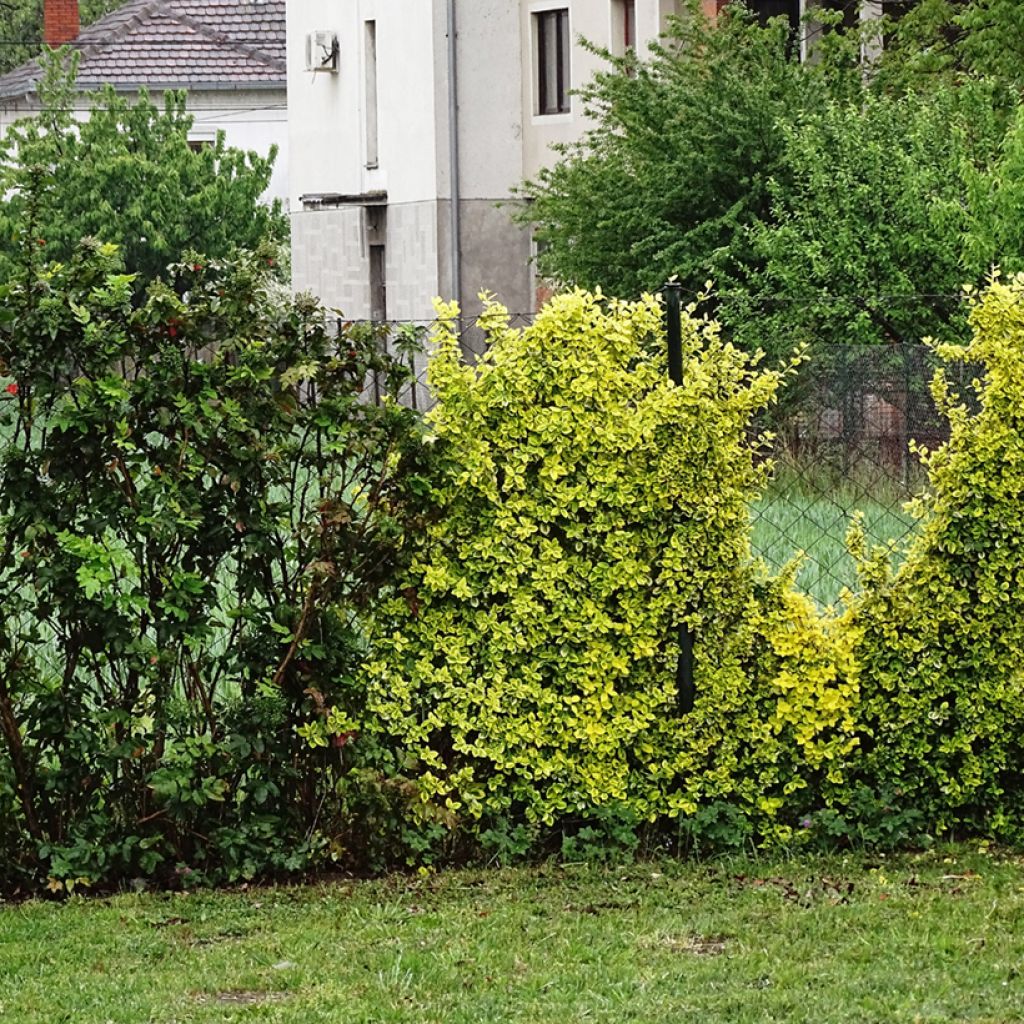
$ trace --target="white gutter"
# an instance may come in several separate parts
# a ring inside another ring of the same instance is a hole
[[[452,297],[461,303],[461,217],[460,164],[458,118],[458,100],[456,0],[447,0],[448,104],[450,194],[451,278]]]

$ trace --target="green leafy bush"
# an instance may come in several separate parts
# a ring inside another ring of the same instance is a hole
[[[136,275],[136,291],[141,293],[148,281],[163,275],[168,264],[181,261],[188,250],[198,250],[209,258],[228,258],[235,250],[285,245],[288,228],[279,200],[262,202],[270,181],[277,150],[265,157],[228,146],[221,132],[211,146],[194,150],[188,141],[193,122],[184,93],[166,92],[159,108],[144,90],[133,100],[109,87],[92,96],[90,117],[82,122],[75,117],[77,55],[60,52],[48,55],[39,89],[41,112],[12,124],[0,142],[0,284],[20,269],[31,252],[36,263],[70,260],[81,239],[88,237],[120,246],[127,270]]]
[[[613,835],[618,823],[664,821],[725,800],[741,809],[753,835],[785,837],[812,781],[840,777],[841,760],[852,748],[854,686],[844,680],[844,637],[828,637],[809,602],[793,592],[788,579],[767,580],[750,558],[748,508],[767,471],[755,461],[750,419],[774,398],[781,378],[722,340],[714,322],[685,318],[686,383],[678,388],[667,381],[660,306],[652,297],[628,304],[578,292],[555,299],[526,330],[512,330],[502,307],[489,303],[482,318],[489,350],[474,368],[460,362],[451,306],[441,308],[443,322],[430,375],[439,403],[430,415],[438,464],[431,493],[432,522],[414,539],[410,565],[376,619],[368,708],[378,735],[404,752],[404,771],[418,794],[421,818],[514,851],[533,828],[583,829],[574,842],[588,840],[596,817]],[[680,709],[675,675],[681,622],[696,632],[697,702],[689,714]]]
[[[887,550],[868,552],[858,527],[850,537],[861,566],[860,586],[843,612],[821,615],[792,585],[792,571],[770,578],[750,558],[747,510],[766,469],[754,461],[749,419],[775,397],[781,375],[761,370],[704,320],[686,319],[686,379],[678,389],[665,381],[659,307],[651,300],[629,305],[578,293],[555,300],[525,331],[510,330],[502,308],[491,305],[483,317],[491,348],[478,367],[461,365],[452,332],[443,332],[432,373],[440,403],[432,415],[438,472],[430,497],[435,516],[415,547],[397,595],[377,618],[368,708],[380,743],[403,751],[399,769],[430,832],[417,851],[451,856],[466,839],[505,859],[552,848],[571,856],[617,855],[650,840],[698,850],[751,843],[919,844],[956,831],[1020,840],[1024,818],[1024,629],[1019,596],[1024,590],[1024,280],[994,284],[973,302],[971,343],[939,348],[942,356],[982,368],[972,394],[960,396],[938,381],[935,394],[950,418],[951,440],[924,460],[931,486],[915,505],[921,529],[897,571]],[[676,627],[682,621],[696,632],[697,704],[683,714],[675,687]]]
[[[796,344],[808,344],[819,362],[835,358],[833,347],[863,344],[916,344],[928,334],[956,340],[967,337],[966,318],[959,297],[964,280],[981,281],[995,258],[1002,258],[1010,270],[1022,251],[1011,247],[1008,226],[1019,217],[1011,180],[996,160],[1005,131],[1005,117],[998,113],[994,89],[978,84],[921,96],[864,96],[859,103],[828,104],[776,129],[785,171],[769,184],[769,213],[745,231],[747,255],[720,257],[714,276],[727,295],[719,314],[740,345],[784,356]]]
[[[858,776],[870,789],[887,791],[891,808],[916,808],[931,830],[965,828],[1020,839],[1024,834],[1024,452],[1024,280],[1016,278],[1008,283],[994,282],[975,302],[971,316],[973,338],[967,346],[940,346],[944,358],[979,366],[978,394],[959,395],[940,377],[935,384],[936,398],[948,413],[952,433],[948,444],[925,457],[931,485],[917,503],[921,529],[898,572],[891,573],[884,552],[864,558],[861,589],[844,626],[855,635],[854,666],[861,696],[858,716],[864,737]]]
[[[295,870],[315,856],[338,855],[346,833],[347,778],[358,762],[349,725],[328,736],[326,746],[309,746],[323,718],[354,689],[365,646],[362,618],[398,560],[421,449],[417,416],[394,400],[409,376],[401,360],[385,355],[373,331],[336,327],[311,300],[272,298],[266,258],[253,255],[225,264],[194,256],[149,288],[140,304],[112,246],[87,244],[66,264],[27,267],[0,294],[0,821],[0,887],[49,878],[55,887],[144,876],[169,881],[224,880]],[[375,374],[385,399],[378,405],[361,397],[368,374]]]

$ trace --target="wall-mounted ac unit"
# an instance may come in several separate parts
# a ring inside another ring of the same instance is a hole
[[[340,65],[340,48],[337,34],[328,30],[320,30],[308,34],[306,38],[306,71],[337,73]]]

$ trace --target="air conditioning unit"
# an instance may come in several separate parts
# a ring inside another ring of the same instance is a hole
[[[339,69],[340,59],[340,48],[337,34],[328,30],[319,30],[308,34],[306,38],[306,71],[336,73]]]

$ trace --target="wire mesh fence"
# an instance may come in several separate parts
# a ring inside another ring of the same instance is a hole
[[[933,397],[931,385],[941,362],[932,348],[922,344],[817,346],[788,381],[776,408],[754,428],[757,435],[768,434],[757,455],[773,465],[766,492],[751,506],[753,552],[776,571],[798,560],[797,583],[822,606],[835,604],[856,581],[855,565],[845,541],[855,513],[860,513],[870,543],[891,547],[897,560],[918,526],[905,504],[926,482],[919,449],[934,450],[948,438],[948,425]],[[431,337],[438,322],[423,320],[367,324],[377,332],[382,350],[405,359],[410,373],[396,399],[424,413],[435,404],[427,377]],[[481,351],[481,335],[475,319],[466,317],[455,325],[464,351],[471,360]],[[968,402],[973,401],[975,369],[967,364],[944,368],[947,376]],[[367,375],[363,395],[366,401],[383,401],[381,385],[372,372]],[[511,316],[512,327],[524,327],[533,321],[530,313]]]
[[[893,548],[898,560],[918,524],[904,506],[926,483],[920,452],[938,448],[948,438],[948,425],[933,396],[931,385],[941,364],[933,349],[925,345],[904,344],[879,346],[820,346],[813,351],[785,392],[769,426],[774,433],[763,454],[773,461],[772,479],[764,495],[752,508],[754,550],[776,569],[799,557],[798,583],[822,605],[836,603],[844,588],[855,584],[855,565],[846,548],[846,538],[854,513],[860,512],[868,542]],[[964,401],[973,403],[976,368],[964,363],[942,369]]]

